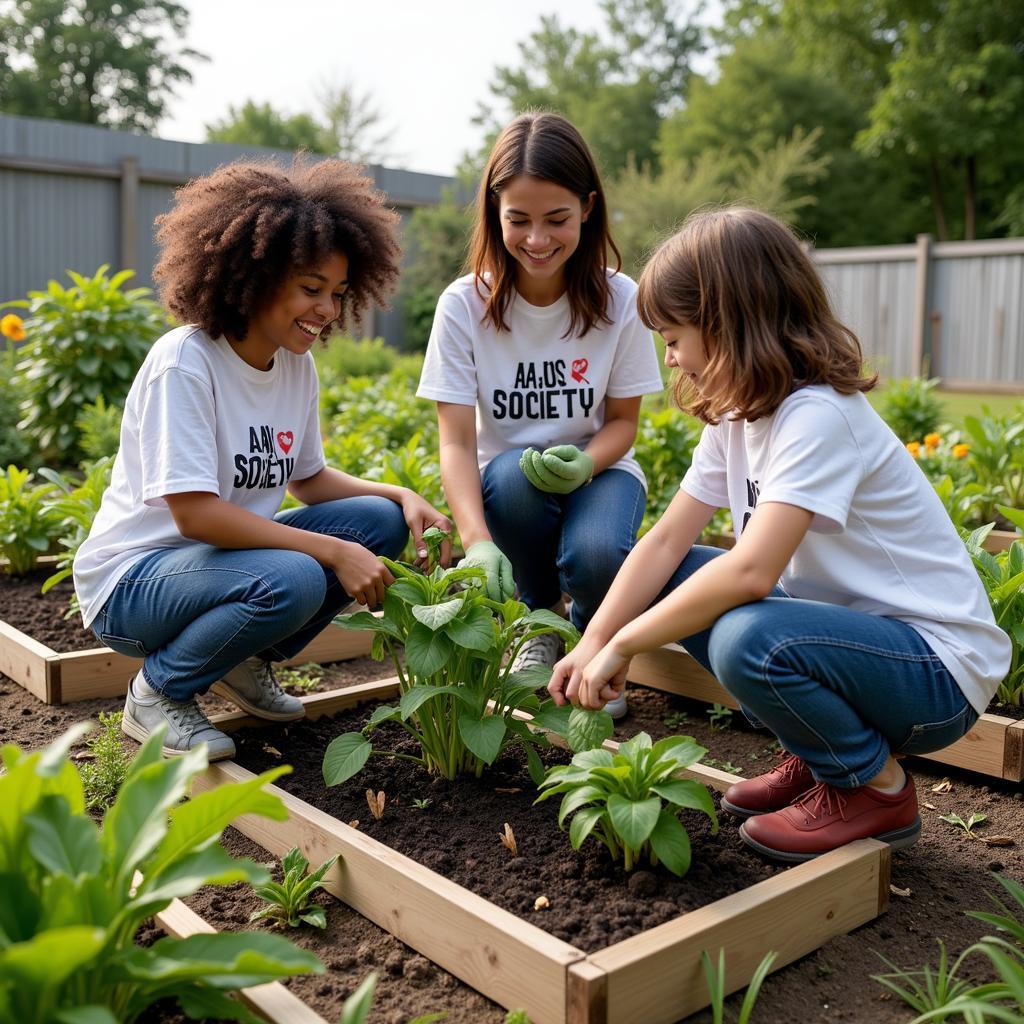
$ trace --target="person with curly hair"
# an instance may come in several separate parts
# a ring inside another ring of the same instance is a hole
[[[303,717],[302,702],[281,692],[271,666],[300,652],[350,600],[378,605],[393,578],[379,556],[398,556],[411,532],[420,561],[428,555],[421,535],[432,525],[448,531],[450,522],[424,499],[407,488],[361,480],[326,465],[319,427],[317,378],[312,345],[386,299],[398,276],[397,217],[358,169],[337,159],[314,163],[296,161],[288,170],[271,163],[232,163],[179,189],[171,211],[157,219],[161,254],[154,273],[165,305],[183,324],[157,340],[140,369],[126,400],[118,456],[99,513],[75,561],[74,576],[85,625],[115,651],[145,659],[127,695],[122,729],[140,742],[164,725],[163,753],[173,756],[206,742],[211,760],[234,755],[234,742],[210,723],[194,699],[211,688],[252,715],[281,722]],[[278,512],[287,491],[304,506]]]

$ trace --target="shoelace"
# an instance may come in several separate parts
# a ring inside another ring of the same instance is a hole
[[[166,699],[166,710],[174,725],[185,735],[191,735],[201,729],[212,726],[204,713],[194,701],[184,702],[177,702]]]
[[[796,800],[792,806],[802,808],[811,818],[816,820],[821,814],[830,815],[838,814],[842,820],[846,820],[844,812],[848,799],[837,789],[824,782],[819,782],[802,796]]]
[[[798,755],[789,755],[774,766],[773,771],[782,773],[782,781],[784,784],[790,782],[799,770],[803,767],[803,763]]]

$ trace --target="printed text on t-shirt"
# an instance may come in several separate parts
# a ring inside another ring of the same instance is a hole
[[[512,390],[494,389],[492,414],[495,420],[517,420],[525,418],[539,420],[570,418],[579,414],[589,417],[594,404],[594,387],[570,386],[566,373],[566,360],[546,360],[539,364],[531,362],[518,362]],[[572,382],[579,384],[589,384],[587,377],[588,359],[572,360],[570,375]]]
[[[748,510],[744,514],[741,529],[741,534],[746,527],[752,515],[752,511],[757,505],[759,494],[759,482],[755,480],[746,479],[747,501]]]
[[[294,435],[291,430],[275,432],[270,424],[257,427],[251,425],[248,429],[249,441],[249,454],[237,453],[234,457],[235,474],[233,481],[233,487],[250,490],[257,488],[276,488],[289,481],[296,459],[287,456],[294,443]]]

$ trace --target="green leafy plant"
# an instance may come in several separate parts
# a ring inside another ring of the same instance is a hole
[[[726,992],[725,967],[725,950],[720,948],[717,966],[713,964],[706,950],[701,953],[701,962],[707,988],[709,993],[713,1024],[721,1024],[724,1020],[724,1004]],[[762,985],[779,954],[773,951],[765,955],[754,972],[744,995],[737,1019],[737,1024],[748,1024]]]
[[[308,663],[292,668],[276,669],[276,674],[281,686],[285,688],[295,689],[301,692],[311,692],[320,684],[324,675],[324,670],[322,666],[316,663]]]
[[[562,796],[558,819],[562,828],[568,816],[573,815],[569,831],[570,844],[577,851],[590,834],[607,847],[614,861],[622,860],[627,872],[647,860],[653,865],[662,863],[677,876],[685,875],[692,857],[689,836],[678,815],[685,807],[701,811],[711,817],[713,830],[717,834],[718,822],[712,798],[704,784],[679,776],[707,752],[689,736],[666,737],[656,743],[643,731],[619,746],[617,754],[601,748],[578,752],[569,764],[548,769],[537,803],[557,795]]]
[[[223,829],[241,814],[256,814],[281,820],[287,815],[280,799],[262,788],[290,769],[281,767],[245,782],[225,785],[185,800],[194,776],[207,766],[205,745],[174,759],[162,759],[163,729],[156,730],[139,751],[114,802],[99,827],[86,815],[83,785],[67,753],[89,728],[80,724],[42,751],[26,754],[13,744],[0,748],[5,773],[0,776],[0,887],[6,896],[0,903],[0,1019],[21,1024],[132,1024],[147,1007],[161,998],[174,997],[190,1019],[260,1020],[226,993],[299,973],[323,972],[318,960],[281,937],[265,933],[204,934],[181,940],[163,937],[147,949],[135,944],[134,937],[142,921],[207,884],[223,885],[239,881],[263,884],[270,876],[251,860],[233,860],[217,842]]]
[[[873,980],[877,981],[896,995],[907,1005],[919,1014],[928,1014],[942,1010],[953,1000],[971,988],[971,984],[957,976],[968,950],[951,962],[944,943],[939,939],[939,959],[937,967],[927,964],[918,970],[904,970],[885,957],[877,954],[890,969],[887,973],[872,975]]]
[[[684,711],[671,711],[662,720],[663,724],[670,729],[677,729],[689,722],[689,714]]]
[[[994,554],[984,550],[984,541],[994,526],[990,523],[967,534],[961,531],[968,551],[988,596],[996,622],[1006,633],[1011,643],[1011,660],[1008,672],[997,691],[997,699],[1018,707],[1024,702],[1024,541],[1016,540],[1006,549]],[[999,510],[1017,527],[1024,527],[1024,512],[1005,506],[999,506]]]
[[[6,304],[27,309],[24,327],[27,337],[21,348],[17,367],[22,417],[19,426],[35,443],[45,463],[73,465],[83,456],[77,422],[83,407],[103,396],[108,403],[121,406],[133,379],[152,342],[169,328],[160,305],[148,298],[149,288],[121,289],[135,272],[127,269],[108,277],[106,264],[90,278],[68,270],[73,286],[66,288],[52,279],[45,290],[29,292],[27,299]]]
[[[571,646],[580,639],[571,623],[548,610],[532,611],[513,599],[499,604],[484,595],[485,571],[478,567],[435,568],[428,575],[409,565],[382,558],[396,579],[387,589],[381,617],[364,612],[340,616],[336,622],[346,628],[371,630],[374,634],[372,653],[376,659],[391,658],[400,683],[399,705],[377,707],[364,729],[334,738],[324,755],[323,772],[327,785],[343,783],[362,769],[371,754],[402,757],[448,779],[470,772],[478,777],[508,746],[518,743],[524,749],[531,775],[538,784],[545,774],[537,750],[550,745],[545,735],[531,730],[515,713],[527,711],[541,727],[563,735],[574,750],[598,745],[612,733],[611,718],[604,712],[588,712],[539,700],[537,692],[550,678],[550,668],[539,666],[512,673],[510,663],[527,639],[556,632]],[[396,723],[419,743],[420,756],[374,750],[368,736],[384,722]],[[444,534],[435,528],[424,534],[433,561]],[[397,656],[400,646],[405,652],[404,666]]]
[[[998,499],[997,493],[972,480],[958,484],[948,473],[932,481],[935,490],[953,523],[959,530],[981,521],[983,510],[992,506]]]
[[[413,798],[413,802],[415,807],[420,810],[425,810],[430,806],[432,802],[430,798]]]
[[[995,416],[984,407],[981,417],[965,416],[964,425],[970,440],[970,449],[967,458],[977,483],[999,496],[998,500],[1014,508],[1024,507],[1024,452],[1021,447],[1024,433],[1024,415]],[[981,509],[982,522],[994,517],[994,502]]]
[[[95,401],[83,406],[76,419],[75,423],[80,435],[80,448],[85,459],[91,462],[104,457],[117,455],[120,442],[120,431],[123,409],[115,404],[108,404],[104,396],[100,394]]]
[[[47,501],[53,490],[51,483],[30,484],[33,475],[29,472],[12,465],[0,475],[0,554],[8,560],[6,571],[11,576],[27,575],[35,566],[39,555],[49,551],[55,531],[55,517],[48,508]]]
[[[38,464],[27,438],[16,426],[20,417],[18,409],[19,394],[15,378],[15,368],[18,358],[16,350],[0,340],[0,467],[13,464],[23,467],[36,468]]]
[[[296,846],[286,853],[282,861],[282,883],[271,881],[255,887],[255,894],[269,905],[252,913],[250,922],[268,918],[275,922],[293,928],[305,923],[321,929],[326,928],[326,913],[323,907],[310,901],[313,893],[324,887],[323,878],[337,860],[337,855],[330,858],[315,871],[307,875],[309,861]]]
[[[984,823],[988,820],[987,815],[979,812],[973,812],[966,820],[958,814],[952,813],[945,815],[938,815],[939,819],[944,821],[963,831],[969,838],[976,839],[977,837],[974,831],[975,827]]]
[[[113,713],[100,712],[98,718],[100,728],[86,739],[86,749],[90,758],[78,765],[88,809],[109,808],[128,775],[131,765],[131,758],[122,740],[121,724],[124,712],[118,711]]]
[[[524,1009],[515,1009],[507,1012],[503,1024],[531,1024],[530,1018]]]
[[[713,730],[720,731],[725,731],[731,727],[733,715],[733,709],[725,705],[714,703],[711,708],[707,710],[710,725]]]
[[[378,977],[376,972],[371,972],[348,998],[344,1002],[339,1024],[367,1024],[372,1007]],[[447,1019],[447,1013],[442,1011],[420,1015],[408,1022],[408,1024],[436,1024]]]
[[[879,413],[900,440],[904,442],[911,442],[935,431],[943,419],[943,407],[935,391],[939,378],[912,377],[889,380],[879,398]]]

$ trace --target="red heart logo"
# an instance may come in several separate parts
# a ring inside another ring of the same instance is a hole
[[[589,364],[586,358],[572,360],[572,370],[571,374],[573,379],[579,382],[590,383],[585,376]]]
[[[288,454],[293,444],[293,433],[290,431],[279,431],[276,436],[278,444],[286,455]]]

